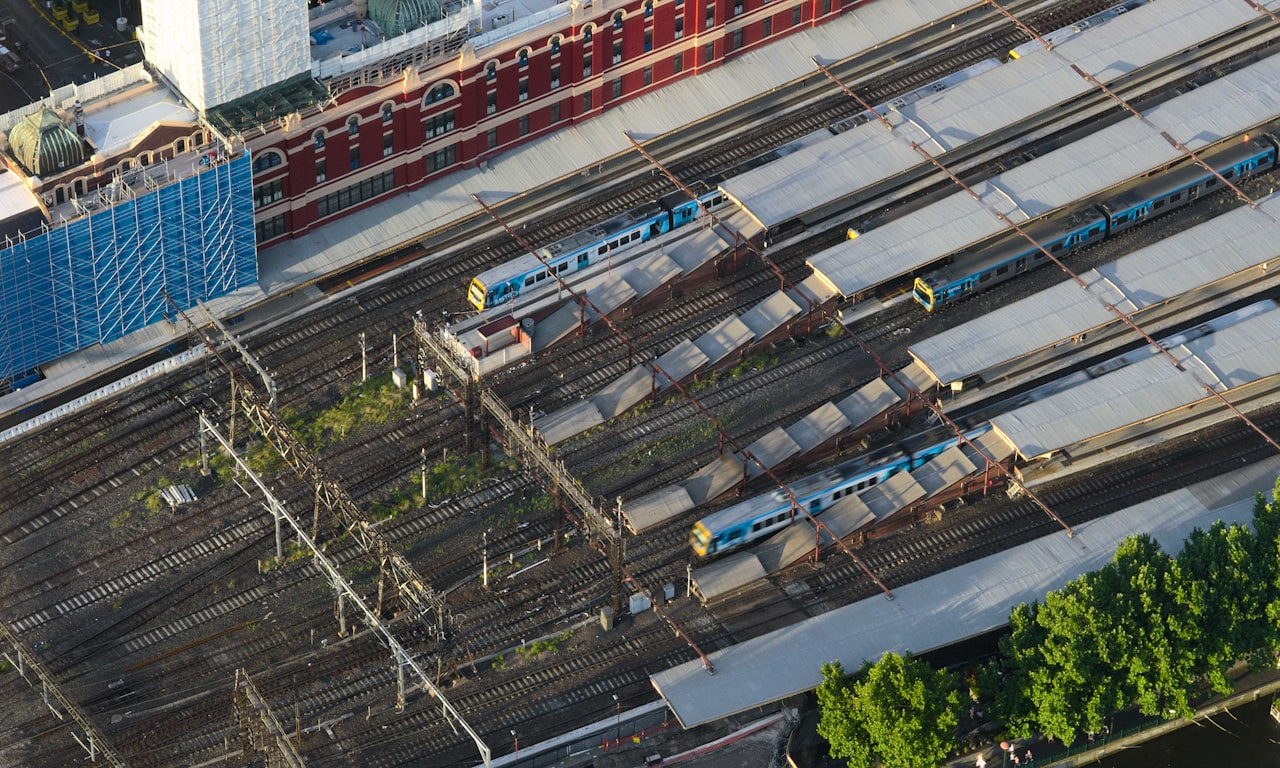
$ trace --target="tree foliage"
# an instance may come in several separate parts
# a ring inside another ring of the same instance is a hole
[[[935,670],[910,656],[887,653],[877,664],[865,663],[854,678],[846,678],[840,663],[823,666],[824,682],[817,691],[822,714],[818,731],[831,745],[831,756],[846,759],[851,767],[872,766],[877,759],[887,768],[932,768],[944,760],[952,747],[960,712],[960,695],[956,676],[944,670]]]
[[[1203,684],[1221,694],[1233,690],[1227,672],[1239,658],[1271,666],[1280,647],[1280,570],[1280,509],[1260,501],[1255,509],[1254,532],[1245,526],[1216,524],[1207,531],[1193,530],[1177,557],[1169,557],[1149,535],[1130,536],[1118,548],[1112,562],[1097,571],[1083,575],[1045,597],[1044,603],[1018,606],[1010,616],[1011,633],[1002,641],[999,665],[1006,685],[996,694],[995,711],[1015,733],[1025,735],[1037,731],[1069,743],[1082,733],[1099,730],[1111,713],[1132,705],[1145,714],[1188,716]]]
[[[1225,695],[1234,689],[1227,672],[1241,659],[1256,667],[1275,667],[1280,645],[1280,504],[1258,498],[1251,527],[1218,522],[1206,530],[1194,529],[1175,558],[1167,555],[1150,535],[1133,535],[1120,544],[1111,562],[1046,595],[1043,601],[1016,606],[1009,617],[1010,633],[1000,641],[1000,657],[976,676],[977,688],[992,701],[992,712],[1016,735],[1027,736],[1037,732],[1070,743],[1084,733],[1100,731],[1113,713],[1131,706],[1146,714],[1190,716],[1195,698],[1206,689]],[[846,758],[851,766],[871,766],[879,759],[887,768],[912,768],[937,765],[946,757],[960,713],[957,679],[906,656],[887,654],[877,665],[866,664],[850,679],[838,664],[826,665],[818,695],[823,715],[818,731],[832,744],[832,756]]]

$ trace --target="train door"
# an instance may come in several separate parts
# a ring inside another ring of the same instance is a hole
[[[1014,265],[1015,269],[1014,270],[1015,274],[1019,274],[1026,271],[1026,267],[1027,261],[1026,257],[1021,257],[1016,260]]]

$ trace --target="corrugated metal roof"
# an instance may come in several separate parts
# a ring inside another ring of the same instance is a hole
[[[726,193],[743,204],[763,226],[772,227],[843,196],[921,164],[924,159],[909,146],[914,141],[935,156],[1025,118],[1093,88],[1069,68],[1072,62],[1105,82],[1258,17],[1257,13],[1242,3],[1239,8],[1208,0],[1164,0],[1143,6],[1085,34],[1079,35],[1055,48],[1056,55],[1030,57],[990,71],[887,116],[894,129],[891,133],[875,120],[721,184]]]
[[[702,505],[720,496],[742,480],[744,476],[744,463],[739,456],[726,454],[719,457],[680,483],[686,490],[696,505]]]
[[[544,185],[631,147],[623,132],[630,131],[633,136],[660,135],[707,117],[798,78],[814,74],[813,56],[832,61],[844,58],[974,5],[974,0],[921,0],[910,3],[870,3],[847,12],[839,19],[774,41],[767,46],[738,56],[704,74],[689,78],[605,111],[602,115],[536,140],[517,149],[489,157],[487,170],[460,170],[408,194],[402,194],[328,224],[301,237],[267,248],[260,256],[260,282],[269,293],[280,292],[317,274],[322,274],[396,246],[445,224],[481,212],[470,196],[476,194],[489,203]]]
[[[680,485],[670,485],[624,504],[624,514],[634,532],[639,533],[645,531],[695,508],[695,504],[687,491]]]
[[[902,398],[882,379],[873,379],[854,393],[839,402],[837,406],[853,426],[860,426],[900,402]]]
[[[536,420],[535,425],[545,441],[550,445],[555,445],[604,422],[604,417],[592,401],[586,400],[575,404]]]
[[[848,419],[834,403],[827,402],[808,414],[799,421],[786,428],[787,432],[803,451],[807,452],[827,441],[852,426]]]
[[[710,364],[714,365],[741,348],[753,339],[753,334],[735,314],[723,320],[696,339],[694,343]]]
[[[977,468],[967,456],[965,449],[960,446],[953,446],[911,473],[927,497],[938,493],[968,477],[976,472]]]
[[[646,366],[638,366],[631,369],[590,397],[589,401],[595,403],[601,414],[607,419],[615,417],[650,395],[656,386],[659,390],[667,383],[664,377],[658,376]],[[692,345],[688,342],[683,342],[691,349]]]
[[[809,259],[811,267],[846,296],[909,273],[979,241],[1009,229],[993,210],[1021,223],[1097,193],[1186,156],[1159,135],[1162,129],[1195,150],[1280,115],[1280,62],[1273,57],[1183,95],[1146,113],[1150,126],[1132,117],[972,187],[982,198],[981,204],[961,190],[923,209],[820,252]]]
[[[1205,385],[1222,392],[1280,372],[1280,309],[1267,312],[1170,350],[1186,370],[1180,371],[1163,355],[1151,356],[992,419],[993,427],[1026,458],[1048,454],[1071,445],[1209,398]]]
[[[783,292],[774,293],[742,314],[741,319],[753,333],[755,339],[763,338],[792,318],[800,314],[802,310],[800,306]]]
[[[1280,256],[1280,195],[1261,200],[1258,211],[1247,207],[1234,210],[1080,276],[1089,287],[1088,293],[1069,280],[910,346],[909,352],[941,383],[960,381],[1016,358],[1056,344],[1068,343],[1075,337],[1118,321],[1103,302],[1132,310],[1160,304],[1170,298]]]
[[[737,553],[705,567],[694,570],[691,577],[704,601],[712,601],[724,595],[765,577],[766,573],[755,555],[750,553]]]
[[[855,669],[865,660],[876,661],[886,652],[919,654],[1006,625],[1011,608],[1021,603],[1039,599],[1081,574],[1099,568],[1111,560],[1115,547],[1127,536],[1140,532],[1149,533],[1168,551],[1175,551],[1194,527],[1205,528],[1220,518],[1229,524],[1251,520],[1254,493],[1271,491],[1280,468],[1280,458],[1272,458],[1238,472],[1162,496],[1077,527],[1075,539],[1058,533],[894,589],[895,599],[870,598],[709,654],[716,673],[709,676],[699,659],[651,674],[651,681],[686,728],[702,724],[814,688],[821,683],[821,663],[839,660],[846,669]]]
[[[770,468],[799,453],[800,447],[783,427],[777,427],[767,433],[745,448],[760,463],[748,460],[747,465],[747,472],[751,478],[763,473],[760,464]]]

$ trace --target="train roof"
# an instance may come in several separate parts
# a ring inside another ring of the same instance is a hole
[[[900,449],[889,448],[870,456],[861,456],[831,467],[788,484],[795,496],[799,499],[861,474],[874,471],[904,455]],[[776,488],[770,491],[738,503],[702,518],[703,524],[714,531],[751,521],[775,508],[789,506],[790,500],[781,489]]]
[[[1280,115],[1280,58],[1271,57],[1144,112],[1147,123],[1131,117],[990,179],[970,186],[983,199],[981,203],[959,190],[940,201],[812,256],[808,264],[845,297],[914,271],[977,242],[1011,230],[991,209],[1019,223],[1105,191],[1107,195],[1125,200],[1126,188],[1115,186],[1186,156],[1159,134],[1165,130],[1194,151]]]
[[[1211,398],[1204,388],[1209,385],[1219,394],[1280,373],[1280,309],[1272,309],[1231,326],[1172,347],[1171,352],[1181,365],[1182,371],[1163,355],[1153,355],[991,419],[994,430],[1009,442],[1025,460],[1051,454],[1085,441]]]
[[[1119,322],[1104,306],[1105,301],[1130,314],[1165,303],[1169,299],[1280,257],[1280,194],[1262,199],[1257,210],[1247,207],[1236,209],[1080,275],[1090,290],[1086,292],[1073,281],[1066,281],[912,345],[908,352],[941,384],[963,381],[1022,356],[1069,342],[1076,337]]]
[[[1260,17],[1247,3],[1226,4],[1212,0],[1163,0],[1140,7],[1055,47],[1056,55],[1032,56],[1004,65],[886,116],[895,128],[890,133],[877,121],[861,125],[766,166],[723,182],[720,187],[768,229],[806,214],[844,196],[922,164],[923,158],[911,148],[912,141],[937,156],[1095,88],[1070,69],[1072,62],[1104,83]],[[1280,2],[1272,0],[1265,5],[1276,8]]]

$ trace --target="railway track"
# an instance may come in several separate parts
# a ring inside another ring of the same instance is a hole
[[[390,290],[362,292],[358,302],[337,298],[301,336],[301,329],[281,327],[276,335],[250,341],[287,383],[283,390],[285,402],[299,406],[327,400],[334,385],[351,380],[360,366],[358,354],[351,352],[353,333],[344,329],[359,327],[374,329],[382,340],[373,347],[374,359],[389,359],[389,330],[408,327],[404,319],[417,305],[431,312],[460,301],[462,284],[480,263],[461,261],[455,267],[438,266],[434,276],[399,280]],[[467,616],[467,625],[487,622],[504,613],[520,614],[487,632],[468,638],[478,651],[508,647],[517,636],[556,626],[557,622],[607,598],[608,567],[590,551],[572,553],[549,568],[512,580],[511,590],[495,601],[464,575],[475,568],[467,554],[451,553],[423,568],[427,578],[456,586],[451,592]],[[576,667],[538,669],[533,681],[508,680],[490,670],[473,681],[463,679],[455,685],[466,712],[480,720],[504,712],[486,731],[496,737],[513,725],[532,738],[574,721],[574,706],[606,697],[603,685],[622,685],[635,697],[647,688],[642,667],[624,664],[627,649],[605,647],[584,652]],[[165,764],[173,749],[152,744],[175,744],[190,735],[200,754],[216,755],[222,738],[215,732],[226,726],[226,694],[231,678],[216,684],[221,666],[189,673],[184,690],[203,702],[198,708],[172,706],[143,720],[111,722],[110,733],[121,735],[145,764]],[[321,764],[349,759],[353,748],[368,754],[368,764],[395,765],[421,764],[424,748],[406,746],[410,733],[436,755],[467,757],[470,748],[439,722],[429,701],[403,716],[379,718],[366,728],[345,735],[339,727],[332,746],[327,746],[327,735],[317,731],[304,738],[304,744],[315,751]],[[241,629],[189,647],[191,632],[210,618],[193,606],[191,611],[174,619],[149,619],[136,628],[136,639],[147,638],[139,650],[153,648],[156,660],[140,669],[180,671],[206,643],[217,643],[223,655],[237,659],[257,659],[266,665],[259,682],[276,702],[288,702],[285,675],[298,666],[295,655],[274,661],[291,646],[289,641],[251,638],[240,644],[226,645],[220,641],[248,634]],[[376,651],[353,651],[351,658],[326,664],[307,680],[316,690],[305,692],[299,706],[311,716],[328,717],[370,701],[386,702],[392,676]],[[353,479],[364,497],[375,497],[409,469],[416,468],[418,457],[409,452],[406,458],[390,459],[374,455],[389,443],[413,440],[449,445],[443,420],[413,428],[398,425],[357,438],[348,456],[343,450],[326,451],[325,463]],[[525,489],[527,482],[503,476],[476,494],[442,504],[439,509],[387,522],[386,529],[398,543],[425,535],[437,543],[465,531],[463,516],[479,517],[502,504],[507,495]],[[846,342],[809,343],[804,355],[706,393],[720,408],[747,397],[754,389],[764,391],[849,351]],[[756,283],[747,280],[689,304],[688,315],[638,317],[637,328],[660,346],[677,337],[668,330],[675,320],[686,330],[707,326],[709,315],[746,303],[742,293],[760,290],[772,277],[763,277]],[[539,367],[555,366],[566,372],[566,382],[546,395],[513,378],[510,395],[520,403],[537,398],[565,402],[596,382],[585,370],[597,366],[600,360],[591,350],[578,349],[571,358],[539,360]],[[683,559],[683,531],[673,525],[636,545],[630,553],[643,582],[661,583]],[[606,467],[612,453],[601,435],[598,442],[576,442],[565,449],[566,463],[610,493],[646,482],[643,478],[609,475]],[[624,446],[679,436],[692,411],[679,403],[657,408],[625,429]],[[283,589],[284,599],[296,601],[304,615],[279,630],[288,633],[307,626],[332,627],[329,598],[324,595],[299,600],[301,593],[315,590],[315,577],[306,578],[296,566],[296,587]],[[185,426],[154,421],[148,443],[170,433],[187,435],[185,440],[166,438],[170,451],[163,463],[190,449],[192,416],[181,413]],[[228,607],[218,618],[227,625],[203,627],[208,637],[244,621],[242,610],[262,598],[260,593],[249,590],[222,601]],[[546,686],[537,686],[536,679],[574,681],[566,690],[531,703],[528,714],[509,714],[512,698]],[[684,658],[688,653],[663,630],[652,633],[663,638],[630,650],[661,660]],[[158,579],[140,570],[130,583],[123,582],[79,607],[98,611],[109,593],[129,593]],[[692,625],[703,625],[698,637],[710,647],[730,640],[728,631],[699,620],[697,611],[680,608]],[[555,612],[555,619],[545,620],[539,614],[553,615],[538,599],[549,591],[578,598],[578,603]],[[745,431],[760,431],[801,411],[797,405],[776,414],[773,421],[743,416]],[[63,525],[73,508],[25,533],[19,524],[12,529],[25,538],[42,536]],[[708,454],[706,446],[673,458],[668,473],[677,474]],[[102,700],[96,713],[109,721],[133,703]],[[243,537],[259,536],[239,556],[250,563],[254,544],[267,551],[265,529],[240,531]],[[344,674],[352,675],[351,687],[330,695],[320,681]],[[639,192],[620,195],[617,211],[644,199],[659,188],[639,186]],[[145,477],[157,454],[137,450],[135,467]],[[131,407],[145,416],[164,398],[152,396]],[[524,535],[542,537],[550,533],[546,520],[534,522]],[[931,558],[906,554],[894,573],[905,573],[908,566]],[[95,501],[114,491],[117,496],[127,491],[126,469],[120,473],[120,487],[92,496]],[[86,586],[83,593],[61,597],[64,602],[82,599],[106,584]],[[41,458],[33,452],[28,469],[54,458],[52,452]],[[321,341],[315,327],[343,337]],[[305,505],[305,493],[293,492],[289,502]],[[826,599],[839,600],[848,596],[832,587]],[[567,232],[580,225],[572,215],[565,218]],[[84,457],[71,454],[65,457],[69,468]],[[952,540],[950,557],[964,555]],[[201,391],[208,383],[191,383],[190,391]],[[59,450],[74,451],[75,441],[69,441]],[[847,103],[837,109],[843,115],[852,111]],[[520,544],[520,536],[512,535],[511,549]],[[96,676],[104,680],[113,672],[109,668]],[[215,554],[189,555],[189,562]],[[130,555],[121,552],[119,564],[126,564]],[[50,747],[50,756],[63,754],[60,748]],[[227,506],[247,512],[249,504]],[[228,541],[214,550],[227,553]],[[46,552],[50,544],[31,543]],[[41,622],[56,630],[58,621]],[[494,693],[483,693],[492,682]],[[64,587],[76,583],[64,577]],[[458,285],[440,287],[454,279]],[[928,547],[943,547],[944,540]],[[73,669],[72,680],[81,680]]]

